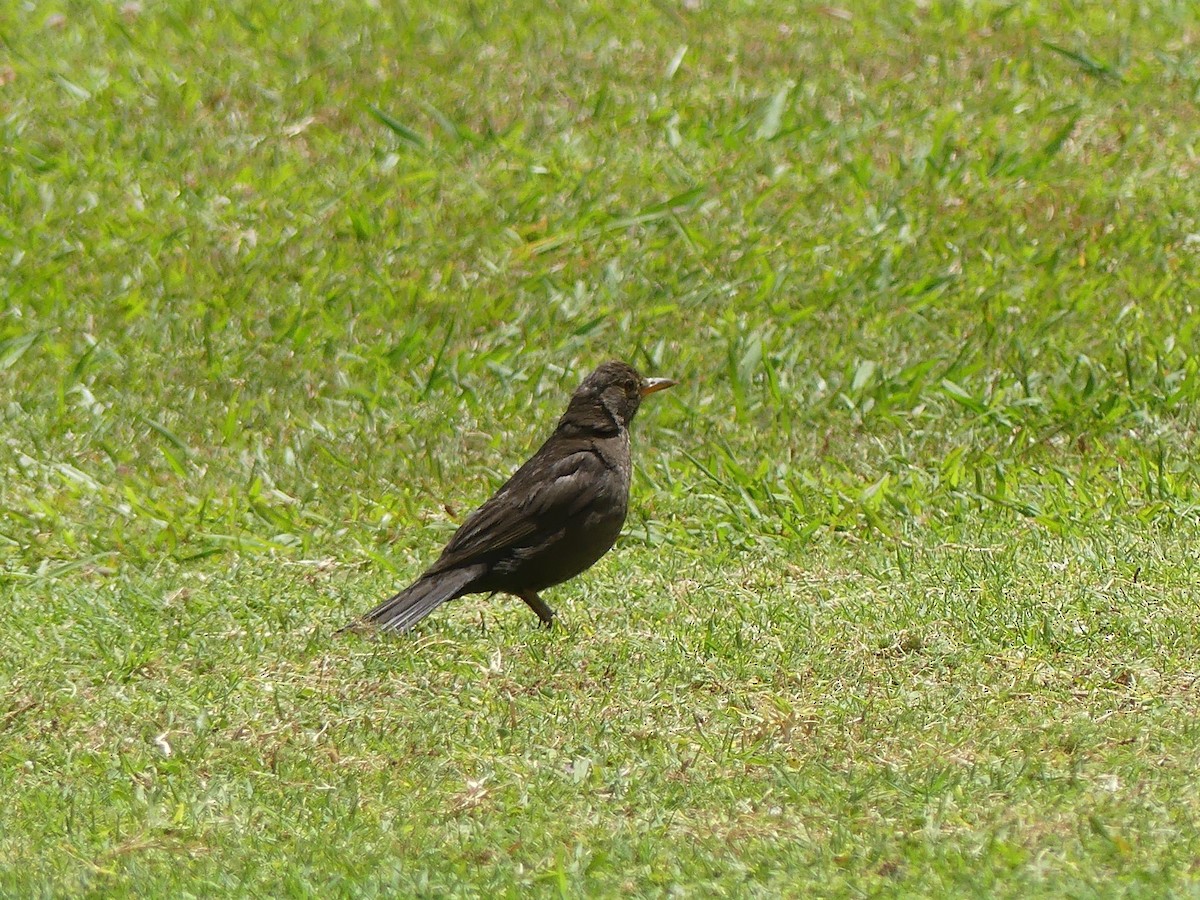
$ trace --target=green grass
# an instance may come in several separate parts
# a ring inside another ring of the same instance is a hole
[[[428,4],[101,3],[62,1],[0,10],[0,813],[0,895],[286,896],[763,895],[1151,895],[1200,893],[1200,669],[1199,546],[1200,18],[1191,2],[845,3]],[[469,598],[438,611],[410,638],[369,642],[333,632],[421,570],[466,513],[539,443],[586,371],[614,355],[683,383],[648,402],[636,422],[633,512],[617,549],[583,577],[548,593],[565,626],[547,634],[518,600]]]

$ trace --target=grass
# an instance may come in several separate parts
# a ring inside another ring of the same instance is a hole
[[[297,895],[1125,895],[1197,894],[1200,634],[1196,432],[1200,180],[1196,179],[1200,19],[1191,3],[611,4],[316,4],[63,1],[0,10],[0,602],[0,895]],[[333,633],[428,563],[456,523],[535,447],[586,370],[614,355],[683,384],[647,403],[636,424],[633,512],[617,549],[585,576],[550,593],[565,627],[546,634],[519,601],[469,598],[439,611],[410,639],[370,642]]]

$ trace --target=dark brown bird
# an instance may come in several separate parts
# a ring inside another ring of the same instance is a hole
[[[614,545],[627,514],[632,464],[628,429],[643,397],[677,383],[666,378],[643,378],[630,365],[615,361],[600,365],[575,391],[553,434],[530,459],[513,474],[486,503],[470,515],[448,542],[440,557],[414,583],[366,614],[359,623],[397,632],[406,631],[441,604],[470,593],[505,592],[521,598],[548,627],[556,615],[537,592],[578,575],[599,560]]]

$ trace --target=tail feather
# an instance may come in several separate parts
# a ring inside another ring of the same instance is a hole
[[[356,625],[370,625],[379,629],[399,633],[406,631],[442,604],[460,595],[469,584],[479,576],[478,566],[423,576],[411,585],[377,606],[348,628],[352,628]]]

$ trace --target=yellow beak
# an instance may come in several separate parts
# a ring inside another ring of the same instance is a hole
[[[677,382],[667,378],[645,378],[642,380],[640,392],[643,397],[656,392],[675,386]]]

